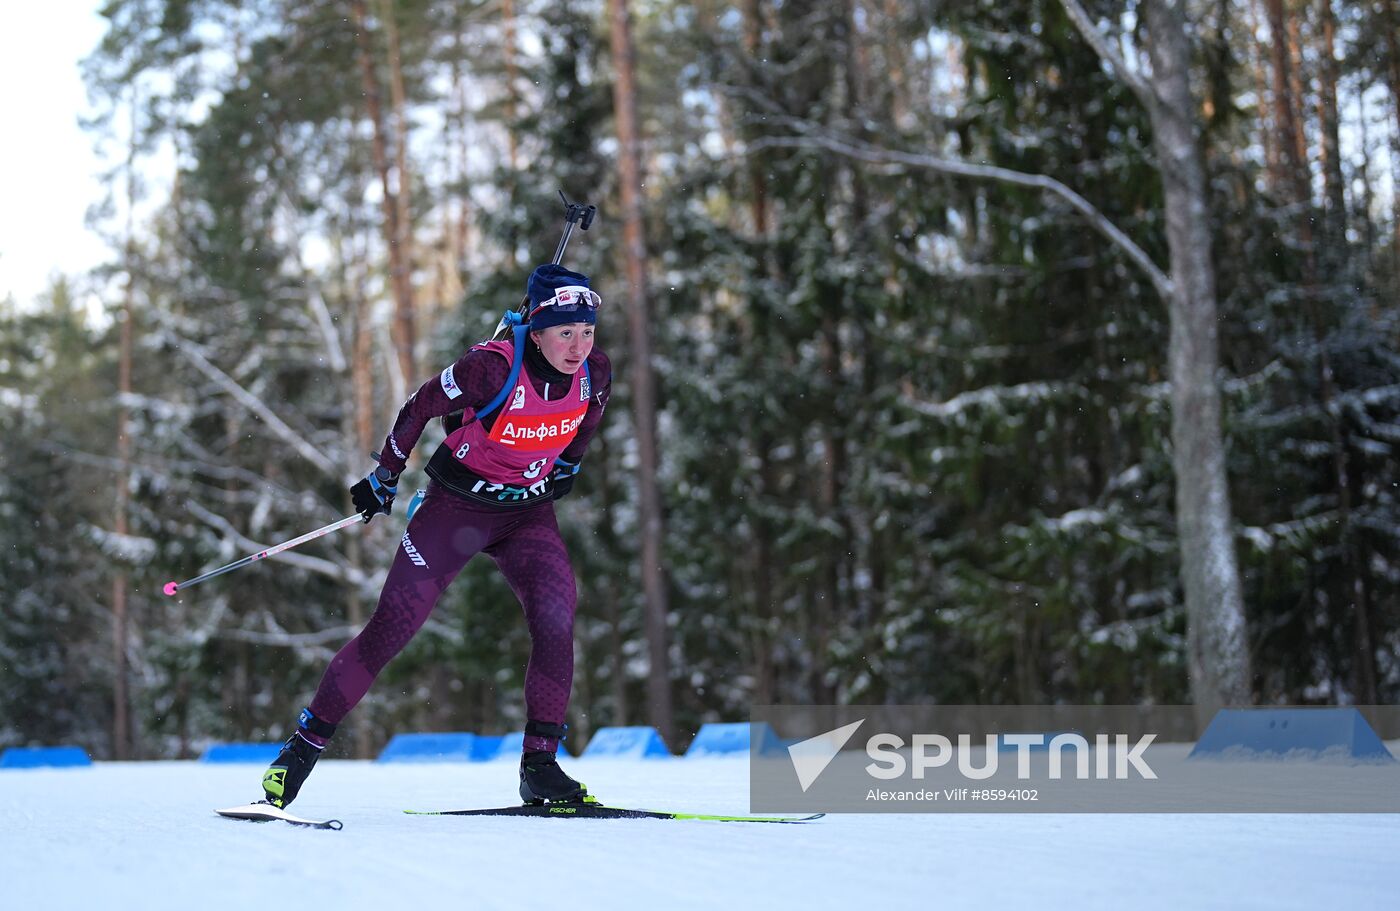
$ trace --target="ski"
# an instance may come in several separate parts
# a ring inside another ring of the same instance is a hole
[[[605,806],[597,804],[559,804],[555,805],[531,805],[490,808],[431,811],[405,810],[406,814],[430,816],[516,816],[549,818],[636,819],[667,819],[722,822],[786,823],[806,823],[820,818],[826,814],[818,813],[801,817],[775,817],[705,814],[631,809]]]
[[[307,819],[293,815],[266,802],[258,802],[224,809],[215,809],[215,813],[226,818],[257,822],[282,821],[297,826],[318,829],[339,830],[344,826],[339,819],[319,820]]]

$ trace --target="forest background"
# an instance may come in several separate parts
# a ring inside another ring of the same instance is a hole
[[[108,759],[192,756],[210,741],[279,739],[329,660],[371,612],[404,520],[396,513],[166,599],[160,587],[335,520],[407,395],[488,333],[559,239],[559,189],[600,209],[565,257],[603,293],[599,338],[616,366],[613,402],[572,495],[557,504],[580,586],[572,723],[583,741],[599,725],[655,723],[678,750],[704,720],[744,720],[752,703],[1393,703],[1400,695],[1400,361],[1396,349],[1400,296],[1400,17],[1395,0],[974,0],[745,0],[739,5],[661,0],[109,0],[106,36],[83,65],[109,170],[90,220],[110,240],[110,262],[0,311],[0,745],[75,742]],[[488,561],[473,562],[349,720],[337,752],[370,757],[395,730],[518,730],[528,638],[517,603]],[[442,432],[422,439],[403,487],[411,491]]]

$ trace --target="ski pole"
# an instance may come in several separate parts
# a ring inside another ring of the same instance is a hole
[[[237,569],[298,546],[309,541],[353,524],[364,522],[363,516],[357,513],[296,538],[251,555],[188,580],[179,583],[172,581],[165,584],[163,591],[166,596],[173,596],[181,589]]]
[[[570,202],[561,189],[559,194],[565,206],[565,228],[555,252],[552,263],[556,265],[560,263],[576,223],[582,231],[586,231],[590,228],[597,211],[596,206]]]
[[[586,231],[590,228],[597,213],[597,206],[571,202],[561,189],[559,195],[565,206],[565,223],[564,230],[551,263],[555,265],[560,264],[576,224],[582,230]],[[498,324],[492,336],[493,339],[502,340],[510,337],[511,330],[507,318],[503,318]],[[529,298],[527,294],[516,310],[522,321],[529,311]]]

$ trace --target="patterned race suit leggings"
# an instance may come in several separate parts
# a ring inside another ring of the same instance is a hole
[[[556,724],[564,721],[573,679],[573,626],[576,604],[576,586],[569,558],[558,528],[552,502],[511,510],[493,510],[476,505],[431,483],[399,546],[374,613],[361,632],[334,656],[309,707],[315,716],[338,725],[367,692],[377,675],[408,643],[426,621],[441,595],[472,556],[485,551],[496,563],[522,605],[531,638],[531,652],[525,680],[527,718]],[[527,738],[526,749],[555,749],[555,738]]]

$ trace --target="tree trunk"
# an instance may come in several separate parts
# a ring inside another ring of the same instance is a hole
[[[747,563],[752,586],[752,613],[746,620],[754,681],[752,696],[754,704],[763,705],[774,703],[776,694],[772,628],[780,597],[775,581],[779,574],[774,572],[773,524],[765,513],[765,505],[777,490],[778,484],[771,457],[773,443],[767,423],[759,422],[750,440],[753,456],[757,463],[755,501]],[[752,151],[747,157],[751,227],[757,244],[756,253],[759,260],[753,274],[753,281],[777,275],[770,234],[774,219],[770,204],[766,169],[769,160],[766,153]],[[755,90],[762,91],[755,74],[760,73],[765,20],[760,0],[745,0],[743,6],[744,44],[750,83]],[[751,303],[745,337],[753,351],[766,344],[770,333],[766,301],[756,300]]]
[[[132,324],[134,317],[132,303],[135,282],[132,243],[128,239],[126,255],[128,272],[120,328],[118,378],[119,403],[116,432],[117,464],[115,518],[114,529],[117,536],[122,539],[129,534],[128,513],[131,452],[128,399],[132,391]],[[133,741],[130,712],[129,675],[127,655],[128,621],[128,579],[124,564],[119,564],[113,583],[113,647],[114,669],[113,694],[113,757],[117,760],[130,759]]]
[[[883,0],[883,25],[881,31],[882,43],[889,86],[889,120],[899,129],[907,129],[911,124],[911,88],[906,72],[906,51],[904,43],[907,39],[899,27],[899,0]]]
[[[858,574],[873,581],[879,574],[873,565],[880,560],[872,545],[878,535],[868,511],[859,508],[842,489],[837,519],[846,539],[842,542],[849,592],[845,609],[852,609],[865,638],[863,664],[872,688],[878,686],[881,674],[868,657],[880,654],[882,641],[881,620],[883,592],[875,586],[854,584]],[[866,117],[892,118],[893,96],[873,98],[875,81],[870,74],[869,56],[865,51],[860,22],[878,18],[856,0],[848,0],[840,27],[846,36],[845,71],[845,117],[854,124]],[[851,226],[848,235],[848,248],[841,255],[856,259],[877,259],[870,238],[871,202],[863,170],[851,166],[849,173]],[[840,334],[834,336],[837,348],[834,370],[839,371],[841,362],[854,354],[862,402],[875,399],[874,367],[878,357],[867,322],[857,315],[847,321],[854,344],[843,353],[839,350]],[[851,421],[839,423],[836,439],[840,461],[838,477],[844,488],[852,472],[853,450],[846,441],[870,432],[863,415],[852,415]],[[853,281],[845,284],[842,303],[844,314],[858,313]],[[838,372],[833,379],[845,386]]]
[[[413,353],[416,342],[412,281],[408,263],[409,252],[400,241],[408,236],[408,227],[399,225],[399,203],[392,187],[383,122],[378,78],[376,74],[364,0],[352,0],[351,4],[356,31],[358,61],[365,95],[366,111],[372,127],[372,158],[381,186],[382,231],[389,251],[391,285],[395,305],[392,332],[397,364],[404,386],[412,385],[417,375]],[[401,190],[405,174],[400,170]]]
[[[126,240],[124,253],[126,280],[119,337],[118,383],[119,401],[116,431],[117,467],[114,532],[124,538],[129,532],[128,518],[131,448],[129,433],[130,413],[127,403],[132,392],[132,370],[135,275],[134,211],[137,201],[135,167],[138,145],[138,114],[140,107],[137,94],[133,91],[130,106],[130,133],[126,171],[127,212],[125,229]],[[119,761],[131,758],[133,745],[127,653],[128,623],[128,577],[123,563],[118,568],[113,581],[113,724],[112,739],[113,757]]]
[[[1297,100],[1295,96],[1286,14],[1283,0],[1265,0],[1271,38],[1272,88],[1276,136],[1276,146],[1280,152],[1280,165],[1282,173],[1275,174],[1276,188],[1283,192],[1289,202],[1297,204],[1305,203],[1310,197],[1306,177],[1306,164],[1297,140],[1300,134]]]
[[[650,664],[648,683],[648,708],[651,720],[668,744],[674,742],[673,704],[669,677],[667,581],[664,566],[664,532],[661,499],[657,475],[658,453],[656,434],[656,387],[652,361],[643,218],[640,142],[634,78],[634,58],[628,0],[609,0],[611,43],[615,71],[614,104],[619,144],[620,185],[624,224],[624,254],[629,300],[628,312],[633,412],[638,450],[638,481],[640,546]]]
[[[1400,36],[1396,35],[1400,27],[1400,19],[1397,14],[1394,0],[1383,0],[1382,9],[1384,14],[1383,31],[1386,36],[1389,80],[1393,114],[1396,120],[1395,129],[1391,134],[1391,159],[1394,186],[1400,187]],[[1395,271],[1400,274],[1400,205],[1393,205],[1393,244],[1395,256]]]
[[[1310,304],[1318,346],[1323,413],[1328,415],[1334,480],[1339,501],[1341,549],[1347,572],[1353,622],[1353,696],[1359,704],[1373,704],[1378,700],[1376,659],[1370,620],[1370,599],[1366,562],[1352,507],[1353,487],[1342,412],[1334,406],[1336,394],[1334,372],[1331,365],[1326,336],[1328,327],[1336,323],[1322,308],[1330,295],[1318,289],[1314,290]],[[1337,100],[1338,65],[1335,56],[1334,39],[1335,23],[1331,0],[1319,0],[1322,38],[1318,113],[1322,129],[1322,154],[1327,206],[1321,257],[1324,286],[1334,289],[1346,280],[1347,263],[1346,218],[1343,175],[1341,171]]]
[[[823,456],[817,479],[817,491],[820,508],[824,556],[817,576],[818,594],[812,606],[813,630],[810,645],[812,656],[812,702],[819,704],[831,704],[837,701],[832,643],[839,635],[836,628],[846,614],[841,581],[846,574],[851,536],[843,509],[846,470],[845,437],[838,415],[829,415],[820,431]],[[837,320],[844,309],[844,289],[822,283],[824,287],[818,293],[826,299],[822,308],[825,313],[819,337],[819,346],[824,382],[829,384],[829,400],[834,401],[842,381],[841,368],[843,353],[838,332]],[[825,531],[829,523],[841,531],[833,536]]]
[[[754,235],[760,240],[766,240],[769,226],[767,179],[764,170],[763,156],[750,154],[746,162],[750,186],[750,208]],[[759,0],[745,0],[743,6],[744,46],[750,68],[756,72],[759,64],[759,50],[762,39],[762,19]]]
[[[1322,143],[1322,167],[1326,208],[1326,218],[1324,236],[1325,249],[1324,253],[1329,269],[1340,269],[1346,261],[1346,227],[1345,184],[1341,161],[1337,91],[1339,76],[1339,65],[1335,55],[1335,18],[1331,0],[1318,0],[1322,45],[1320,53],[1318,109]],[[1328,275],[1329,283],[1338,276]]]
[[[467,185],[471,138],[467,127],[468,119],[467,86],[462,67],[463,55],[467,46],[465,25],[459,22],[456,33],[456,53],[454,57],[452,71],[456,135],[452,147],[455,154],[455,170],[460,188],[457,193],[457,209],[455,221],[449,213],[447,220],[451,225],[450,265],[457,279],[453,288],[454,302],[463,298],[466,292],[466,267],[469,231],[469,197],[466,191]]]
[[[348,366],[353,405],[346,417],[342,431],[346,439],[348,468],[352,471],[360,470],[363,460],[375,445],[374,434],[373,384],[370,371],[372,334],[367,323],[367,307],[358,266],[347,261],[344,248],[345,239],[337,237],[334,244],[341,288],[344,295],[351,335],[351,355]],[[360,759],[372,759],[372,747],[367,712],[362,711],[353,730],[353,756]],[[357,631],[365,622],[363,597],[359,586],[348,586],[346,597],[347,620]],[[364,541],[360,535],[346,538],[346,557],[351,566],[363,570],[365,566]],[[352,507],[348,493],[343,493],[343,509],[348,513]]]
[[[1287,35],[1289,62],[1290,93],[1294,103],[1293,118],[1294,131],[1293,140],[1297,160],[1303,165],[1300,175],[1306,192],[1303,199],[1311,201],[1311,175],[1308,163],[1308,147],[1305,116],[1308,81],[1305,75],[1302,47],[1301,24],[1305,14],[1299,7],[1306,5],[1305,1],[1294,5],[1293,13],[1287,17]]]
[[[516,60],[516,46],[517,42],[515,24],[514,0],[502,0],[503,45],[504,60],[506,69],[506,113],[509,167],[513,175],[518,169],[518,143],[516,138],[518,101],[518,68]]]
[[[627,658],[624,651],[624,638],[622,631],[621,595],[616,579],[610,574],[602,580],[603,615],[607,618],[611,690],[614,708],[610,723],[617,726],[628,726],[630,716],[627,692]],[[616,527],[611,470],[611,461],[605,449],[594,455],[601,511],[603,519],[598,544],[606,552],[615,552],[619,549],[616,535],[613,531]],[[592,445],[606,447],[605,438],[596,438]]]
[[[403,76],[399,37],[394,8],[394,0],[378,0],[388,51],[389,82],[394,116],[395,169],[397,174],[395,237],[401,251],[399,267],[405,270],[411,279],[414,255],[411,214],[412,180],[407,157],[408,135],[407,104]],[[411,381],[415,374],[408,374]]]
[[[1176,482],[1176,510],[1188,623],[1189,670],[1198,717],[1208,719],[1219,706],[1251,703],[1251,678],[1244,607],[1235,549],[1222,434],[1218,372],[1217,307],[1204,167],[1198,143],[1195,107],[1189,80],[1191,52],[1185,29],[1184,0],[1151,0],[1143,5],[1156,102],[1151,108],[1154,143],[1162,171],[1173,286],[1170,308],[1169,366],[1171,371],[1172,453]]]
[[[1372,216],[1374,197],[1369,163],[1371,159],[1371,145],[1369,131],[1369,114],[1364,92],[1357,92],[1358,122],[1361,155],[1357,170],[1361,185],[1361,198],[1357,209],[1364,215],[1359,219],[1363,229],[1362,258],[1361,268],[1369,272],[1373,267],[1375,249],[1378,241],[1376,229],[1377,219]]]
[[[1277,145],[1274,128],[1268,122],[1267,106],[1270,95],[1269,87],[1270,83],[1268,61],[1270,54],[1255,37],[1259,34],[1258,0],[1253,0],[1245,7],[1246,23],[1252,40],[1248,41],[1250,61],[1257,100],[1257,119],[1261,144],[1264,153],[1265,167],[1271,182],[1276,185],[1282,170],[1282,164]]]

